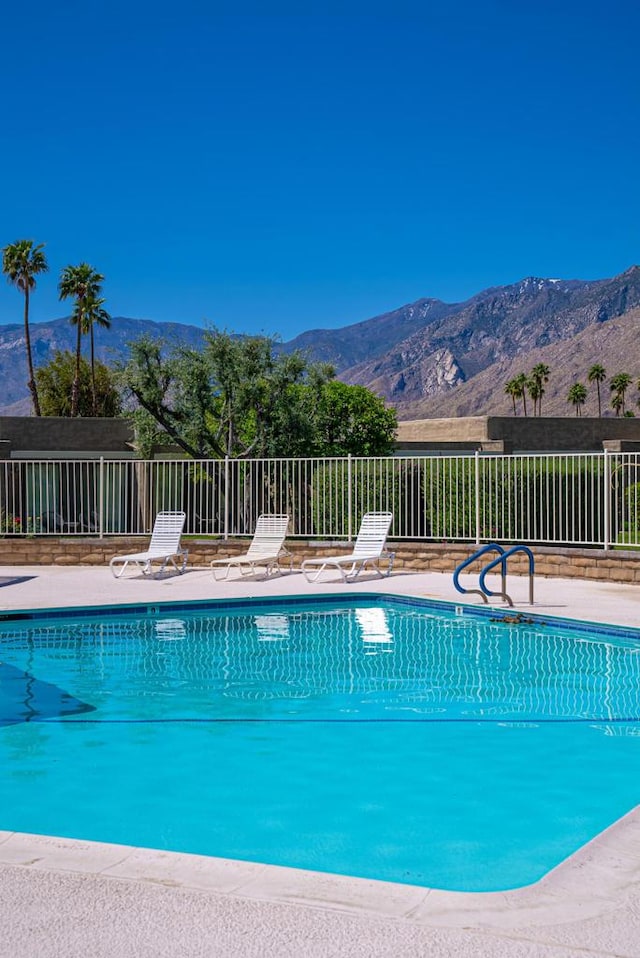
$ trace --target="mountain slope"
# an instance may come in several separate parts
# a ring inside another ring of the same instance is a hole
[[[568,391],[575,382],[581,382],[588,390],[587,401],[582,411],[584,415],[598,416],[597,387],[587,381],[588,370],[596,362],[604,366],[608,378],[620,372],[628,372],[632,377],[633,383],[627,394],[627,409],[637,409],[638,392],[637,385],[640,375],[640,308],[636,308],[615,319],[593,323],[576,335],[548,346],[521,353],[516,358],[502,359],[454,390],[423,400],[396,404],[399,419],[437,418],[476,415],[513,415],[513,402],[504,392],[505,384],[520,373],[529,373],[536,364],[544,363],[549,367],[550,373],[542,403],[542,413],[546,416],[565,416],[574,414],[574,408],[567,400]],[[613,415],[609,407],[610,387],[606,381],[600,388],[603,414]],[[522,414],[522,404],[517,403],[518,414]]]
[[[197,348],[203,343],[204,330],[196,327],[132,319],[113,317],[110,330],[95,328],[95,357],[108,364],[127,355],[127,343],[146,334],[172,341],[178,341]],[[30,406],[26,384],[28,380],[23,325],[0,326],[0,381],[3,385],[0,406],[0,412],[5,415],[18,414],[17,410],[23,409],[25,414],[29,414]],[[75,352],[76,332],[67,319],[59,319],[46,323],[33,323],[30,327],[34,364],[36,368],[48,362],[58,350]],[[88,351],[88,345],[84,342],[84,356]]]
[[[454,312],[415,334],[382,357],[346,370],[341,377],[347,382],[364,384],[393,403],[422,400],[459,386],[494,364],[572,337],[591,325],[605,322],[640,304],[640,268],[634,267],[614,279],[591,282],[569,282],[529,278],[511,286],[486,291],[458,307]]]
[[[314,360],[331,363],[339,373],[356,365],[376,358],[456,310],[456,306],[433,299],[422,299],[411,304],[362,322],[338,329],[318,329],[307,331],[281,346],[282,350],[288,352],[299,350],[310,355]]]
[[[457,415],[484,414],[488,409],[505,411],[505,397],[496,397],[495,390],[521,371],[528,372],[537,361],[574,370],[577,378],[584,378],[590,365],[602,359],[599,350],[608,349],[609,338],[600,342],[598,331],[640,306],[640,267],[634,266],[614,278],[591,281],[527,278],[518,283],[484,290],[463,303],[447,304],[435,299],[422,299],[398,309],[344,328],[311,330],[278,347],[282,351],[304,350],[312,360],[331,362],[344,382],[366,386],[397,407],[402,418],[448,414]],[[126,357],[127,343],[145,334],[201,348],[206,332],[198,327],[115,317],[110,331],[96,329],[96,355],[107,363]],[[0,326],[0,375],[4,387],[0,401],[0,413],[29,412],[27,376],[22,325]],[[35,366],[48,362],[56,350],[75,349],[75,332],[66,318],[31,326]],[[637,337],[624,335],[627,351],[619,361],[612,345],[612,360],[603,362],[615,372],[633,365],[632,358],[638,354]],[[558,380],[558,407],[566,415],[564,380]],[[580,370],[571,363],[572,355],[586,358]],[[563,344],[570,344],[575,340],[581,344],[573,349],[553,351]],[[556,401],[549,385],[545,402]]]

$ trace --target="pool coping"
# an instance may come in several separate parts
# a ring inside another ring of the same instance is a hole
[[[88,618],[122,615],[158,615],[168,612],[195,613],[209,611],[231,612],[245,608],[252,611],[293,606],[351,605],[355,602],[383,602],[400,606],[409,605],[452,612],[461,617],[488,619],[491,623],[531,625],[540,627],[553,626],[570,631],[612,635],[640,640],[640,627],[571,618],[567,616],[545,615],[532,611],[523,612],[519,606],[513,609],[488,605],[471,605],[466,602],[428,596],[374,591],[364,592],[318,593],[312,597],[308,594],[242,597],[155,601],[99,604],[86,606],[64,606],[0,611],[0,625],[45,619]]]
[[[458,892],[245,861],[17,832],[0,831],[0,864],[34,869],[171,887],[235,898],[281,904],[298,905],[363,916],[404,920],[425,927],[498,930],[542,927],[592,919],[619,908],[628,892],[640,879],[640,805],[636,807],[530,886],[499,892]]]
[[[534,884],[503,892],[459,892],[257,863],[129,846],[6,831],[0,831],[0,865],[182,889],[246,900],[305,906],[364,917],[402,920],[425,927],[505,931],[526,926],[541,927],[583,921],[610,913],[638,892],[640,881],[640,804],[593,838]],[[286,595],[234,598],[92,604],[78,610],[78,606],[9,611],[10,620],[66,615],[71,611],[85,616],[100,615],[108,608],[126,614],[174,609],[230,608],[248,604],[252,607],[276,605],[359,600],[411,602],[449,608],[460,604],[464,615],[495,617],[497,613],[511,616],[512,610],[480,607],[413,593],[345,592],[313,596]],[[574,625],[638,638],[640,630],[629,626],[543,615],[526,611],[523,615],[566,628]]]

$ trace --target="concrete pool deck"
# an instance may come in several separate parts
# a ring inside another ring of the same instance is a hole
[[[131,958],[261,956],[396,958],[468,958],[494,958],[640,957],[640,811],[635,809],[534,885],[508,892],[480,894],[456,893],[250,863],[49,837],[0,832],[0,958]],[[114,604],[344,592],[346,587],[328,574],[326,581],[311,586],[297,573],[267,580],[249,578],[215,582],[209,569],[189,569],[184,576],[114,579],[107,568],[23,567],[0,567],[0,611]],[[640,590],[635,586],[579,580],[536,579],[534,607],[527,605],[527,579],[511,578],[508,585],[518,611],[639,627],[640,623]],[[384,580],[367,574],[346,588],[351,592],[401,594],[479,604],[479,596],[459,596],[448,573],[398,573]],[[471,575],[463,584],[476,584]]]

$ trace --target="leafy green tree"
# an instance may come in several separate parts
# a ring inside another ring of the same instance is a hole
[[[303,417],[295,387],[303,383],[307,367],[306,360],[298,354],[276,356],[274,350],[274,342],[266,337],[236,337],[226,333],[214,331],[207,334],[204,350],[198,351],[178,345],[170,348],[145,336],[129,345],[130,359],[120,370],[120,381],[150,419],[138,416],[138,424],[149,441],[153,436],[151,422],[185,452],[195,458],[237,458],[275,454],[273,433],[284,432],[284,445],[292,435],[299,441],[310,427]]]
[[[72,416],[71,407],[72,385],[75,377],[76,365],[74,353],[68,350],[63,352],[57,351],[52,359],[46,364],[38,368],[36,375],[43,415],[68,417]],[[121,398],[109,367],[96,360],[93,370],[85,359],[81,356],[78,402],[78,415],[83,416],[112,417],[119,416],[122,410]]]
[[[166,443],[167,437],[193,458],[218,458],[225,455],[218,428],[217,402],[212,393],[209,371],[201,353],[179,347],[163,352],[164,343],[145,336],[129,344],[129,358],[127,363],[116,367],[119,386],[136,401],[139,408],[134,414],[138,451],[145,455],[162,434]]]
[[[587,377],[589,383],[595,382],[597,390],[598,412],[598,416],[602,417],[601,406],[601,393],[600,386],[606,379],[606,370],[601,364],[597,363],[590,367]]]
[[[41,416],[41,411],[34,371],[29,322],[29,314],[30,292],[36,287],[36,276],[48,270],[48,265],[43,250],[44,244],[35,246],[31,240],[20,240],[3,248],[3,262],[2,269],[9,282],[24,294],[24,321],[25,343],[29,378],[28,387],[31,394],[34,412],[36,416]]]
[[[626,392],[632,381],[632,377],[626,373],[618,373],[610,379],[610,388],[613,394],[611,401],[612,406],[616,411],[616,416],[621,412],[624,417],[625,413],[625,402]]]
[[[158,439],[157,429],[193,458],[234,458],[344,454],[374,454],[374,450],[390,450],[395,432],[395,415],[384,408],[383,402],[362,387],[349,387],[333,381],[333,369],[323,364],[311,364],[300,354],[276,353],[274,340],[262,336],[238,337],[220,331],[207,332],[204,350],[198,351],[179,346],[164,350],[161,343],[144,337],[130,344],[130,359],[120,370],[120,381],[142,410],[137,414],[138,436],[147,446]],[[334,421],[342,415],[343,423]]]
[[[345,384],[334,379],[322,386],[314,417],[316,432],[313,453],[322,456],[387,456],[393,451],[397,419],[395,411],[385,407],[384,401],[362,386]]]
[[[263,336],[239,337],[214,330],[206,335],[205,359],[209,367],[215,394],[218,400],[219,429],[224,440],[226,456],[235,457],[250,457],[301,455],[312,441],[312,420],[308,402],[318,399],[320,389],[335,373],[327,364],[312,364],[299,352],[288,354],[276,352],[276,340]]]
[[[533,399],[535,393],[534,406],[534,416],[536,413],[536,407],[539,417],[541,414],[541,408],[542,398],[545,392],[544,385],[549,379],[550,369],[545,363],[538,363],[533,368],[531,373],[529,391]],[[534,384],[534,390],[532,394],[531,387]]]
[[[81,351],[81,338],[84,332],[88,331],[90,325],[87,316],[87,311],[91,303],[95,304],[100,297],[104,276],[87,263],[83,262],[76,266],[69,265],[62,270],[58,287],[60,300],[71,298],[76,299],[71,317],[71,324],[76,326],[77,335],[76,340],[76,364],[71,393],[71,417],[78,416],[80,379]]]
[[[574,383],[568,391],[567,400],[575,407],[576,416],[582,416],[582,409],[587,397],[587,390],[583,383]]]

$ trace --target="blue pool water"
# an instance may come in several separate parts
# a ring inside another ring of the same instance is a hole
[[[28,617],[0,622],[0,828],[184,851],[467,891],[490,891],[520,886],[536,880],[639,802],[640,786],[640,633],[539,622],[507,623],[502,612],[484,614],[446,604],[364,597],[203,608],[196,603],[177,607]]]

